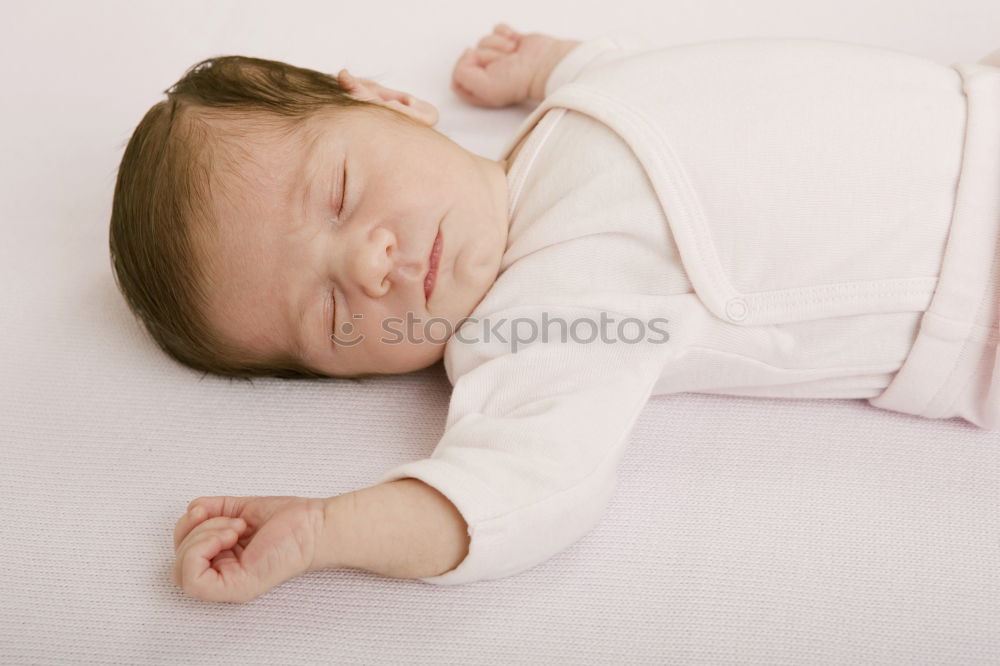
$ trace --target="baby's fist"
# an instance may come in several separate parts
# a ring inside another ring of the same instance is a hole
[[[188,595],[203,601],[248,602],[286,580],[311,569],[316,553],[317,542],[323,527],[323,500],[288,496],[260,497],[218,497],[200,497],[189,504],[187,513],[177,521],[174,532],[176,557],[172,575],[174,582]]]
[[[551,59],[553,47],[561,41],[551,36],[535,33],[523,35],[502,23],[497,25],[492,33],[482,38],[475,48],[467,49],[458,60],[453,71],[452,88],[463,101],[478,106],[496,108],[516,104],[531,98],[537,98],[535,82],[547,60]]]

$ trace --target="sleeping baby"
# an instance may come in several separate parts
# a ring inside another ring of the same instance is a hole
[[[420,370],[442,359],[453,390],[444,433],[431,456],[392,468],[370,487],[328,498],[207,496],[194,499],[175,526],[174,582],[195,599],[244,602],[305,571],[342,566],[445,585],[501,578],[527,570],[570,546],[597,524],[616,484],[616,471],[634,423],[650,396],[686,392],[768,397],[857,399],[913,417],[961,419],[981,428],[1000,428],[1000,372],[997,367],[1000,200],[1000,53],[950,67],[898,51],[824,40],[744,38],[652,49],[614,33],[583,42],[518,32],[502,23],[456,61],[451,88],[465,102],[488,108],[538,102],[496,161],[474,154],[434,129],[439,114],[429,103],[342,70],[335,76],[274,61],[234,56],[204,60],[190,69],[141,120],[124,151],[114,195],[109,244],[116,281],[130,307],[162,349],[186,366],[221,375],[362,378]]]

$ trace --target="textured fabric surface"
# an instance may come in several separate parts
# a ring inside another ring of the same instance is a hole
[[[26,4],[9,12],[1,40],[7,85],[1,162],[0,319],[4,378],[0,390],[0,663],[394,664],[675,663],[997,664],[1000,656],[1000,435],[957,420],[936,421],[872,408],[862,400],[803,400],[686,394],[653,398],[640,415],[621,463],[619,479],[601,523],[572,547],[517,577],[442,588],[345,569],[315,572],[288,582],[247,605],[210,604],[188,598],[170,582],[173,524],[190,500],[201,495],[287,494],[321,497],[364,487],[392,466],[428,455],[443,432],[450,388],[441,365],[405,376],[357,381],[229,381],[192,372],[163,357],[134,321],[116,291],[108,268],[106,228],[115,168],[126,139],[146,108],[191,64],[214,53],[241,52],[335,70],[345,64],[428,98],[442,109],[442,130],[487,154],[499,147],[525,113],[466,110],[447,93],[445,76],[455,55],[499,19],[526,30],[593,36],[636,7],[629,29],[661,22],[664,42],[779,32],[849,37],[904,48],[926,43],[926,54],[950,63],[994,50],[1000,8],[987,2],[867,4],[851,0],[807,18],[791,3],[750,3],[751,12],[733,12],[731,3],[706,3],[696,17],[682,9],[626,3],[610,14],[564,20],[555,10],[532,21],[538,3],[516,3],[502,16],[484,8],[371,5],[364,9],[236,3],[172,3],[156,9],[117,3]],[[393,10],[399,23],[380,22],[376,40],[366,29]],[[331,48],[331,33],[350,32]],[[411,58],[422,45],[428,58]]]

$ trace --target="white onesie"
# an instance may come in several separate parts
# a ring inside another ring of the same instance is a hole
[[[582,537],[598,522],[616,483],[616,470],[636,418],[651,395],[691,391],[752,396],[880,399],[909,360],[939,277],[948,241],[962,146],[948,147],[946,139],[961,139],[963,126],[944,128],[945,139],[927,138],[930,149],[942,151],[947,163],[923,171],[918,164],[897,188],[880,199],[884,178],[867,201],[837,201],[836,173],[822,182],[813,176],[820,169],[857,168],[817,143],[799,157],[803,164],[775,164],[783,155],[764,146],[774,127],[727,137],[733,152],[753,152],[762,158],[759,168],[801,175],[777,193],[760,192],[760,177],[737,180],[722,168],[715,171],[732,194],[728,205],[745,206],[746,215],[727,224],[758,224],[728,238],[739,245],[711,249],[736,261],[718,263],[731,281],[700,289],[691,279],[694,251],[685,252],[662,193],[667,168],[623,138],[622,117],[597,118],[549,101],[586,72],[600,72],[629,54],[612,36],[578,45],[552,72],[543,104],[525,122],[509,149],[526,137],[508,171],[511,225],[498,280],[446,347],[444,363],[453,391],[444,435],[430,458],[396,466],[376,482],[417,477],[449,498],[469,524],[470,554],[454,570],[421,581],[448,585],[509,576],[541,563]],[[801,237],[783,227],[785,246],[765,249],[779,223],[763,223],[761,213],[787,217],[790,205],[803,215]],[[837,270],[855,278],[842,281],[857,292],[816,302]],[[886,244],[905,262],[878,273]],[[877,243],[862,268],[840,264],[864,253],[869,243]],[[816,211],[845,217],[835,234]],[[722,109],[705,109],[719,132],[734,131],[718,122]],[[768,109],[732,108],[727,115],[766,114]],[[693,193],[698,194],[697,164],[689,162]],[[735,285],[743,290],[720,301],[719,292]],[[715,199],[710,212],[723,218],[727,209]],[[760,40],[748,45],[790,45],[787,40]],[[952,114],[953,99],[929,114]],[[787,289],[753,290],[770,281]],[[696,230],[684,239],[690,249],[698,242]],[[784,301],[766,301],[769,294],[787,296]],[[919,190],[930,194],[906,203]],[[713,284],[701,269],[701,284]]]

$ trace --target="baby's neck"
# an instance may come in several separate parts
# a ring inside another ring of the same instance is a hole
[[[493,160],[476,155],[476,159],[479,160],[482,171],[489,184],[489,189],[492,194],[492,209],[496,211],[497,219],[503,226],[505,239],[509,229],[511,216],[509,191],[507,177],[507,170],[510,163],[507,159]]]

